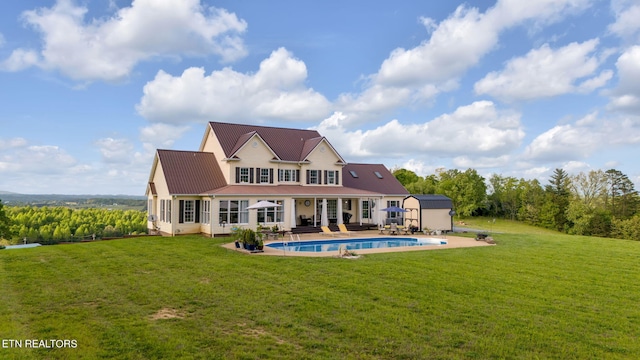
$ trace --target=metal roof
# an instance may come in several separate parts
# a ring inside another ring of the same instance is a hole
[[[209,124],[221,145],[226,157],[231,157],[238,149],[243,141],[247,141],[253,134],[257,133],[274,152],[279,159],[285,161],[303,161],[301,157],[306,156],[305,151],[306,144],[306,152],[317,140],[307,142],[312,139],[323,138],[317,131],[313,130],[294,129],[240,124],[210,122]]]
[[[342,175],[343,185],[348,187],[365,190],[388,195],[396,195],[405,196],[410,194],[383,164],[366,164],[350,163],[343,167]],[[358,177],[354,177],[351,172],[355,173]],[[381,178],[377,176],[376,172],[380,174]]]
[[[418,200],[420,205],[420,209],[453,209],[452,200],[446,196],[437,194],[420,194],[416,195],[411,195],[406,198],[412,197]]]
[[[199,194],[209,190],[225,186],[226,182],[213,153],[193,151],[157,150],[157,154],[167,183],[168,190],[170,194]]]

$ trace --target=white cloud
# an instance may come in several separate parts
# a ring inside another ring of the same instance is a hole
[[[246,50],[240,35],[246,30],[247,24],[234,14],[222,9],[202,7],[199,0],[176,0],[172,1],[134,0],[130,7],[123,8],[108,19],[93,19],[85,21],[87,7],[77,6],[70,0],[59,0],[50,8],[40,8],[22,13],[25,23],[41,33],[43,46],[40,50],[18,48],[0,65],[0,69],[15,71],[36,65],[44,69],[56,70],[73,79],[86,81],[99,80],[113,81],[127,77],[138,63],[158,56],[205,55],[218,55],[225,63],[245,56]]]
[[[412,49],[406,50],[401,48],[395,49],[383,63],[375,77],[377,83],[384,85],[407,85],[426,82],[437,83],[459,76],[470,67],[478,63],[479,59],[496,46],[501,31],[529,20],[546,23],[560,19],[568,13],[588,6],[588,1],[565,0],[523,1],[505,0],[499,2],[484,13],[480,13],[477,8],[470,8],[460,5],[451,16],[437,25],[432,19],[422,18],[422,22],[432,33],[430,39]]]
[[[470,156],[474,158],[500,157],[511,152],[517,148],[524,136],[519,114],[497,110],[491,101],[478,101],[466,106],[459,107],[452,114],[445,114],[423,124],[403,124],[395,120],[373,129],[365,131],[359,130],[350,132],[344,128],[344,114],[336,113],[318,126],[318,130],[330,139],[333,145],[347,158],[353,157],[374,159],[385,158],[397,158],[421,152],[425,157]]]
[[[177,126],[169,124],[158,123],[145,127],[140,130],[140,138],[143,143],[148,144],[152,144],[154,148],[171,148],[175,141],[183,136],[183,134],[189,130],[189,126]]]
[[[96,143],[102,155],[103,160],[108,163],[126,163],[130,161],[132,154],[134,150],[134,145],[129,141],[125,139],[113,139],[115,138],[107,138],[99,139]]]
[[[137,111],[148,120],[169,123],[179,123],[217,121],[236,121],[240,119],[262,120],[271,119],[298,121],[319,120],[330,112],[330,103],[324,96],[305,86],[307,75],[306,64],[295,58],[284,47],[272,52],[269,58],[262,61],[256,74],[243,74],[228,68],[213,72],[207,76],[202,68],[189,68],[176,78],[160,70],[154,79],[144,86],[144,95],[137,106]]]
[[[510,155],[504,155],[496,157],[477,157],[477,158],[465,155],[453,158],[453,163],[456,167],[461,168],[472,168],[476,169],[487,168],[498,168],[507,165],[511,162],[513,157]]]
[[[18,138],[2,139],[0,137],[0,150],[12,149],[13,148],[23,147],[27,145],[27,141],[24,138],[20,137],[16,137]]]
[[[369,76],[369,81],[361,94],[343,94],[337,103],[336,109],[345,115],[346,126],[350,127],[371,119],[375,115],[383,114],[401,105],[417,102],[428,102],[440,93],[457,88],[459,79],[468,69],[478,64],[483,57],[498,45],[499,36],[504,30],[516,26],[526,24],[530,27],[541,27],[559,20],[568,15],[582,10],[590,5],[588,0],[550,0],[536,1],[502,0],[482,14],[478,9],[463,5],[458,7],[454,13],[438,24],[434,19],[423,17],[419,19],[431,36],[419,45],[411,49],[398,48],[392,51],[387,59],[383,61],[377,73]],[[595,80],[584,85],[593,87],[599,83]],[[373,101],[381,97],[384,101]],[[608,75],[604,73],[600,81]],[[391,93],[391,97],[383,96]]]
[[[568,161],[562,165],[562,168],[570,174],[578,174],[578,173],[587,171],[591,169],[591,167],[588,163],[580,161]]]
[[[103,156],[101,161],[87,163],[70,154],[64,147],[56,145],[33,145],[23,138],[15,138],[7,140],[0,139],[0,171],[2,175],[0,190],[4,190],[31,193],[51,193],[53,188],[55,193],[79,194],[114,194],[118,193],[135,194],[143,194],[153,154],[149,155],[135,150],[135,146],[129,141],[124,139],[105,138],[95,142],[97,149]]]
[[[640,144],[640,116],[625,114],[615,114],[607,118],[603,118],[595,111],[574,122],[555,126],[536,137],[525,149],[521,157],[526,161],[537,163],[545,161],[560,163],[580,162],[599,152],[607,152],[616,149],[632,148]]]
[[[588,92],[604,85],[614,74],[610,71],[603,71],[598,76],[593,76],[604,59],[599,59],[593,54],[598,44],[597,38],[581,43],[572,43],[555,50],[551,48],[546,44],[537,49],[531,50],[526,56],[512,59],[506,65],[504,70],[497,72],[491,72],[475,84],[474,89],[477,94],[488,94],[506,101],[516,101],[548,97],[575,92]],[[576,82],[587,77],[581,84],[576,84]]]
[[[606,93],[612,96],[609,107],[613,109],[629,111],[635,112],[640,111],[640,46],[633,46],[623,52],[616,62],[619,81],[617,87],[613,90]]]
[[[77,163],[76,159],[58,146],[50,145],[32,145],[22,144],[9,149],[10,151],[4,153],[0,159],[3,170],[6,170],[5,176],[12,172],[28,173],[28,176],[36,176],[52,174],[58,174],[66,172],[69,168],[73,168]]]
[[[637,36],[640,34],[640,22],[637,20],[640,19],[640,1],[634,0],[612,0],[612,9],[614,12],[617,20],[609,26],[608,29],[611,33],[634,42],[640,40]]]

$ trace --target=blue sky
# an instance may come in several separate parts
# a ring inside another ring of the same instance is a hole
[[[27,0],[0,4],[0,190],[24,193],[98,194],[143,194],[156,148],[197,150],[208,120],[318,129],[349,162],[383,163],[391,169],[401,167],[426,176],[441,168],[474,169],[487,178],[494,173],[528,179],[538,178],[544,185],[555,168],[563,168],[572,174],[616,167],[640,185],[640,171],[637,165],[640,142],[640,6],[640,0],[589,1],[585,0],[427,1],[300,1],[122,0],[49,1]]]

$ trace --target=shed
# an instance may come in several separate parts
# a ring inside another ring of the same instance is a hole
[[[427,194],[425,195],[410,195],[404,198],[403,203],[403,208],[408,211],[405,214],[405,220],[408,225],[417,226],[421,229],[428,228],[431,230],[453,231],[453,219],[454,212],[452,200],[444,195]]]

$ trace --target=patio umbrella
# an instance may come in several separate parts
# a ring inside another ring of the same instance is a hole
[[[257,203],[247,207],[246,209],[253,210],[257,210],[269,208],[281,207],[282,205],[264,200],[258,202]],[[263,225],[265,224],[264,223],[266,219],[263,219]]]
[[[247,207],[246,209],[260,209],[276,207],[281,207],[281,205],[279,204],[263,200],[258,202],[257,203]]]
[[[409,211],[397,206],[390,206],[390,207],[379,209],[382,211],[384,211],[390,213],[403,213]],[[402,219],[401,220],[402,222]]]
[[[386,208],[380,209],[381,211],[390,212],[406,212],[409,211],[402,208],[395,206],[391,206]]]

